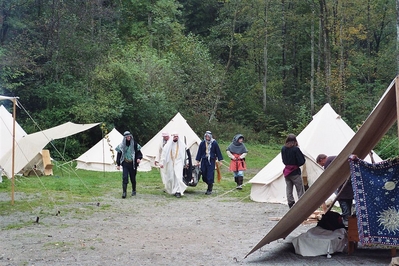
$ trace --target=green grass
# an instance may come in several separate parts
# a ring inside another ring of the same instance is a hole
[[[21,212],[26,212],[30,211],[34,213],[44,214],[53,212],[64,207],[69,212],[79,217],[80,212],[90,213],[100,198],[109,197],[121,198],[121,172],[97,172],[81,170],[75,170],[73,164],[65,164],[58,167],[56,162],[53,172],[54,176],[34,176],[26,177],[16,176],[14,184],[14,205],[11,204],[11,193],[12,185],[11,181],[3,176],[3,181],[0,185],[0,215],[6,215],[16,211]],[[237,200],[250,201],[249,197],[250,191],[250,184],[246,184],[241,192],[236,189],[232,173],[228,171],[228,166],[229,160],[225,152],[226,148],[230,143],[219,143],[226,160],[221,168],[222,178],[221,182],[214,185],[215,193],[210,197],[222,196],[227,200],[233,199]],[[279,153],[281,147],[271,147],[260,145],[256,145],[246,144],[249,153],[246,159],[248,169],[245,174],[244,184],[251,178]],[[137,190],[139,194],[149,194],[168,199],[174,199],[163,192],[163,186],[158,169],[153,169],[149,172],[138,172],[137,177]],[[204,199],[203,193],[206,191],[206,184],[201,181],[196,187],[189,187],[184,194],[187,195],[181,199]],[[85,203],[84,211],[71,204]],[[110,208],[110,204],[99,205],[102,210],[106,210]]]

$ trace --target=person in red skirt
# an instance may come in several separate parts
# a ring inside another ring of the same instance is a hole
[[[245,158],[248,152],[248,151],[245,146],[244,141],[244,137],[242,134],[238,134],[234,136],[232,143],[228,146],[227,150],[227,154],[231,160],[229,168],[234,174],[234,178],[237,185],[237,189],[241,190],[242,188],[244,177],[244,172],[246,169],[246,165]]]

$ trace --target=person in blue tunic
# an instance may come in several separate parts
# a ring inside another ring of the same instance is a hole
[[[200,165],[203,180],[208,186],[207,190],[205,194],[209,196],[212,192],[214,180],[214,174],[216,162],[220,163],[223,159],[222,152],[221,154],[220,148],[217,142],[213,137],[211,131],[206,131],[203,141],[200,143],[196,157],[197,165]]]

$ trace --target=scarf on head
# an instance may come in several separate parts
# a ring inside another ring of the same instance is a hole
[[[207,131],[204,135],[204,139],[206,146],[206,156],[208,159],[209,162],[210,160],[210,153],[212,145],[212,143],[216,140],[214,139],[213,138],[212,133],[209,131]],[[210,140],[209,141],[205,138],[208,136],[210,137]]]
[[[174,161],[179,158],[180,159],[184,162],[185,156],[185,151],[186,149],[185,144],[181,138],[179,137],[178,141],[175,143],[172,138],[169,139],[166,144],[165,143],[163,154],[164,152],[164,162],[162,163],[166,163],[170,161]]]
[[[133,136],[133,135],[125,135],[121,143],[117,146],[115,150],[122,153],[120,161],[122,163],[125,159],[135,161],[134,139]],[[129,136],[131,137],[130,141],[127,141],[126,137]]]
[[[248,152],[248,151],[245,146],[244,143],[240,143],[238,140],[241,138],[244,138],[242,134],[236,134],[233,139],[231,144],[228,146],[227,150],[234,154],[240,154],[240,155]]]

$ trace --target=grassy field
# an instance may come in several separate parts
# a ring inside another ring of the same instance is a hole
[[[19,176],[15,178],[14,195],[14,205],[11,204],[11,194],[12,186],[11,181],[4,177],[2,183],[0,183],[0,193],[1,197],[0,206],[0,215],[6,215],[9,213],[17,211],[26,212],[44,212],[57,209],[64,205],[95,202],[104,197],[113,197],[120,198],[121,194],[121,172],[97,172],[80,170],[76,170],[73,163],[63,164],[59,162],[55,162],[55,166],[53,170],[54,176],[33,176],[27,177]],[[280,147],[272,147],[260,145],[252,145],[247,143],[246,145],[249,152],[246,160],[248,169],[245,174],[244,184],[252,177],[279,153]],[[226,160],[221,168],[222,176],[221,182],[215,184],[214,188],[216,192],[211,197],[223,195],[226,199],[231,198],[238,198],[244,201],[250,201],[249,197],[250,191],[250,184],[246,184],[241,192],[235,189],[235,183],[231,172],[229,172],[227,166],[230,160]],[[137,190],[138,196],[141,194],[151,194],[173,199],[173,197],[165,194],[158,169],[154,169],[149,172],[138,172],[137,177]],[[204,198],[203,192],[206,190],[206,184],[201,181],[196,187],[189,187],[184,194],[187,195],[181,199],[190,198]],[[219,143],[223,152],[230,143]],[[130,183],[128,189],[131,189]]]

